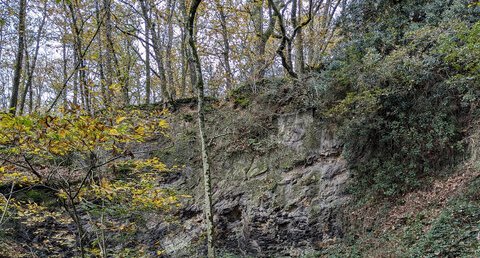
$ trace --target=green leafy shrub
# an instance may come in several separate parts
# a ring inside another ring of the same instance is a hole
[[[353,172],[355,179],[351,189],[353,193],[363,194],[368,193],[393,196],[421,186],[432,176],[437,176],[448,167],[456,164],[464,150],[464,129],[470,119],[479,95],[480,47],[478,42],[480,26],[477,7],[468,7],[466,1],[433,1],[361,1],[354,3],[343,17],[341,25],[345,39],[326,66],[318,87],[323,93],[322,110],[327,110],[324,114],[340,126],[341,136],[344,143],[344,154]]]

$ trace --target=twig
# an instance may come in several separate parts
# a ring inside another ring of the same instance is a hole
[[[1,160],[3,161],[11,164],[25,169],[30,170],[30,168],[29,167],[19,163],[12,161],[2,157],[0,157],[0,161]]]
[[[7,211],[9,203],[11,199],[13,193],[14,185],[15,185],[13,181],[12,183],[8,199],[6,199],[6,203],[4,207],[4,209],[2,215],[0,219],[0,227],[3,223],[3,221]],[[3,197],[5,198],[4,195]]]
[[[26,157],[24,154],[23,157],[25,161],[28,165],[28,168],[29,166],[31,172],[36,176],[37,176],[39,180],[42,180],[42,178],[41,174],[37,172]]]

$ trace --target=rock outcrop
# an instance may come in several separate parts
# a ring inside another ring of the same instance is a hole
[[[216,234],[216,245],[221,252],[239,255],[266,256],[300,256],[306,252],[320,248],[323,242],[342,237],[342,226],[341,222],[342,210],[349,198],[344,191],[349,175],[345,162],[341,156],[341,146],[334,133],[315,118],[313,111],[306,111],[278,116],[273,122],[275,129],[267,137],[269,142],[276,147],[263,154],[252,152],[224,153],[216,151],[213,159],[214,176],[213,181]],[[150,240],[160,243],[166,254],[173,257],[202,257],[204,242],[203,228],[201,174],[195,161],[193,154],[185,168],[168,183],[194,196],[179,211],[180,220],[174,223],[166,222],[160,218],[150,218],[149,227],[157,232]],[[188,147],[196,148],[194,143],[186,141],[183,151],[189,151]],[[176,152],[182,150],[181,144],[176,144]],[[193,122],[188,126],[183,125],[184,128],[192,128]]]

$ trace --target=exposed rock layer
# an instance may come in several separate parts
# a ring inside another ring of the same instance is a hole
[[[273,122],[275,128],[267,138],[276,147],[263,154],[252,152],[222,153],[217,150],[213,157],[214,179],[214,202],[216,229],[216,244],[221,252],[259,257],[272,255],[279,256],[298,256],[313,249],[318,249],[324,241],[342,237],[342,226],[341,222],[342,210],[349,197],[343,192],[349,176],[345,162],[341,157],[341,147],[333,132],[317,121],[312,111],[302,112],[278,116]],[[184,146],[177,141],[175,151],[191,153],[189,160],[182,156],[187,164],[184,170],[169,181],[168,185],[183,189],[194,197],[180,210],[180,223],[166,223],[161,218],[149,220],[149,228],[159,232],[150,239],[162,244],[162,248],[172,257],[193,256],[202,256],[203,251],[202,200],[201,176],[195,160],[195,152],[188,148],[196,148],[195,143],[184,140]],[[186,121],[183,125],[173,125],[183,130],[192,126]],[[173,139],[181,139],[178,133]]]

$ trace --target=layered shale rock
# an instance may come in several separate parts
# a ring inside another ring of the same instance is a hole
[[[322,243],[343,237],[341,213],[349,198],[345,193],[345,187],[350,175],[341,156],[341,145],[335,136],[335,132],[316,118],[312,110],[274,116],[269,133],[263,138],[274,147],[263,153],[243,151],[227,153],[222,146],[214,151],[212,160],[214,173],[213,184],[216,231],[216,244],[221,252],[238,255],[268,256],[298,256],[321,247]],[[179,156],[186,165],[182,171],[173,175],[166,184],[194,196],[181,207],[178,215],[179,221],[167,222],[161,218],[149,218],[149,227],[159,232],[148,240],[160,243],[168,256],[177,257],[187,256],[202,257],[204,244],[202,207],[203,203],[200,164],[196,157],[194,134],[185,132],[195,127],[194,121],[188,122],[173,124],[176,131],[173,136],[173,148],[168,152],[163,151],[155,155],[170,162],[179,161]],[[143,148],[155,149],[156,143],[151,143]],[[183,137],[189,134],[193,137]]]

